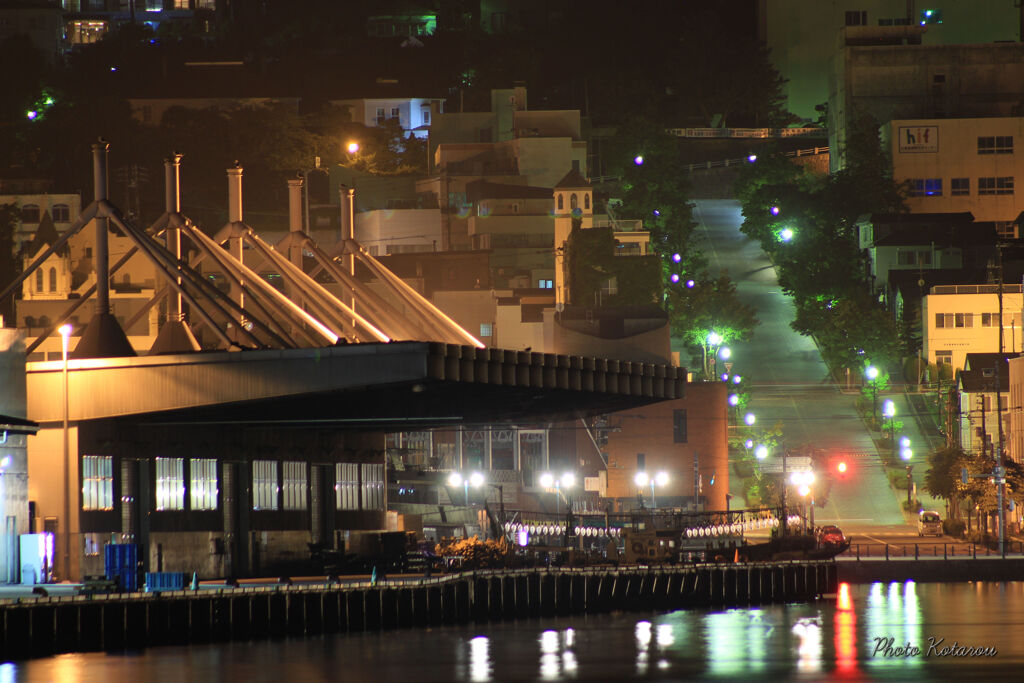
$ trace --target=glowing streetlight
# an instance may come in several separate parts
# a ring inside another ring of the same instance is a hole
[[[873,365],[866,366],[865,373],[864,373],[870,384],[872,399],[872,421],[873,425],[877,417],[877,386],[875,382],[879,375],[879,370]]]
[[[540,485],[544,488],[553,488],[554,484],[554,478],[552,474],[548,472],[544,472],[546,473],[541,474],[539,480]]]
[[[771,214],[775,216],[779,215],[780,211],[779,207],[777,206],[772,206],[770,210]]]
[[[634,157],[633,161],[635,165],[639,166],[643,165],[644,161],[644,159],[643,155],[638,155]]]
[[[744,417],[744,422],[749,426],[753,426],[756,421],[756,416],[752,413],[747,413]]]
[[[792,240],[794,236],[794,231],[790,228],[784,228],[779,232],[779,237],[782,242],[788,242]]]
[[[346,151],[350,154],[356,154],[360,150],[360,146],[358,142],[352,141],[346,145]]]
[[[728,347],[722,347],[719,351],[718,356],[724,360],[728,360],[731,356],[731,349]]]
[[[728,395],[728,401],[729,405],[734,407],[738,405],[739,401],[739,395],[734,393]]]
[[[711,331],[708,335],[707,340],[709,345],[716,345],[721,343],[724,339],[717,332]]]
[[[652,509],[656,509],[655,486],[664,487],[669,483],[669,477],[668,473],[664,471],[660,471],[652,477],[645,471],[638,471],[634,477],[634,481],[639,488],[643,488],[650,484],[651,492],[651,503]]]
[[[767,458],[768,454],[768,450],[767,446],[763,445],[758,445],[755,450],[755,455],[758,460],[763,460]]]
[[[63,573],[66,578],[70,578],[70,545],[70,481],[69,424],[68,354],[69,340],[73,327],[69,324],[63,324],[58,330],[62,340],[63,410],[63,512],[64,516],[63,525],[63,548],[64,552]]]

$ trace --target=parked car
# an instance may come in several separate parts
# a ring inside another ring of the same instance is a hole
[[[943,532],[941,516],[938,512],[932,511],[923,511],[919,513],[918,528],[918,535],[921,537],[928,535],[942,536]]]
[[[837,546],[846,543],[846,538],[842,531],[838,526],[832,525],[828,525],[819,528],[817,532],[818,539],[820,546]]]

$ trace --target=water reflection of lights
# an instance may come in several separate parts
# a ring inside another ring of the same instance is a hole
[[[764,669],[767,664],[766,646],[773,626],[763,619],[763,613],[759,610],[730,610],[722,613],[710,614],[705,618],[706,630],[706,640],[709,652],[707,657],[711,672],[716,675],[735,675],[742,672],[754,672]]]
[[[840,584],[837,599],[834,640],[836,661],[836,671],[841,674],[852,675],[857,672],[856,627],[856,615],[853,609],[853,603],[850,592],[850,585],[844,582]]]
[[[816,619],[808,618],[800,618],[792,628],[792,632],[799,638],[798,651],[798,669],[802,672],[813,672],[820,671],[822,662],[821,628]]]
[[[636,624],[635,631],[635,637],[637,645],[637,652],[636,669],[638,674],[642,675],[647,673],[649,664],[649,647],[652,639],[651,632],[651,623],[647,621],[641,621]]]
[[[656,641],[659,647],[663,648],[672,646],[674,642],[673,626],[671,624],[663,623],[658,625],[656,632]]]
[[[578,667],[578,663],[573,648],[575,644],[575,629],[567,628],[561,634],[553,629],[542,632],[539,639],[541,652],[540,663],[540,670],[541,678],[545,680],[559,679],[566,676],[575,677]]]
[[[914,581],[888,583],[887,591],[880,582],[872,584],[864,614],[866,625],[866,632],[870,634],[870,639],[864,642],[865,665],[873,668],[884,667],[889,668],[896,667],[906,669],[923,666],[923,657],[902,657],[870,656],[880,640],[892,638],[892,648],[911,646],[919,648],[927,644],[924,638],[922,626],[922,612]]]
[[[470,679],[475,682],[489,681],[491,678],[492,668],[489,653],[489,639],[484,636],[480,636],[473,638],[470,642]]]

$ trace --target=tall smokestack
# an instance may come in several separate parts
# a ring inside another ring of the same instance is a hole
[[[242,202],[242,175],[243,169],[236,160],[234,167],[227,169],[228,183],[228,221],[231,223],[243,221]]]
[[[287,180],[288,187],[289,227],[292,232],[302,231],[303,227],[303,211],[302,200],[303,178],[296,178]]]
[[[96,217],[95,244],[95,268],[97,288],[96,293],[96,311],[101,314],[110,313],[109,294],[109,261],[108,238],[108,218]],[[94,176],[94,201],[106,200],[108,183],[107,162],[109,143],[101,139],[92,145]]]
[[[164,160],[165,174],[165,210],[168,214],[180,212],[180,162],[183,155],[177,153],[173,153]],[[180,261],[181,257],[180,229],[169,223],[165,231],[165,241],[167,249]],[[168,300],[173,309],[168,312],[168,319],[179,318],[182,312],[182,299],[180,291]],[[179,286],[181,282],[180,275],[177,279]]]

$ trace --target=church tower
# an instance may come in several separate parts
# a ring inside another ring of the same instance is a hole
[[[578,162],[573,161],[573,167],[556,185],[553,191],[554,197],[554,211],[555,225],[554,229],[555,263],[555,296],[556,306],[564,306],[570,299],[568,288],[569,280],[565,271],[566,262],[565,255],[566,242],[572,230],[593,228],[593,187],[581,174],[578,168]]]

